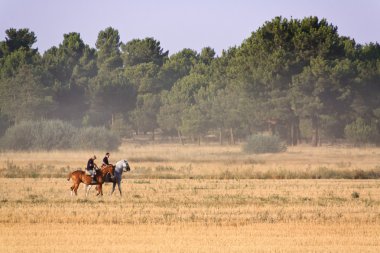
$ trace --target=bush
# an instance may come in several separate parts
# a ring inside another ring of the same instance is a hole
[[[30,124],[33,128],[32,129],[33,145],[33,149],[43,150],[62,149],[66,149],[71,148],[71,136],[73,136],[77,130],[69,123],[57,120],[50,120],[46,121],[30,122]]]
[[[4,135],[1,140],[1,146],[6,149],[17,150],[27,150],[32,149],[32,146],[34,141],[32,132],[33,128],[32,122],[28,121],[27,121],[16,125],[7,129]]]
[[[355,199],[360,197],[360,194],[358,192],[354,191],[355,192],[352,192],[351,196],[354,200]]]
[[[73,148],[78,149],[97,149],[114,150],[118,148],[121,143],[120,138],[115,134],[103,127],[89,127],[83,128],[78,130],[76,134],[73,137],[72,142]]]
[[[5,149],[14,150],[41,150],[64,149],[100,149],[113,150],[117,148],[121,143],[118,136],[104,128],[96,127],[80,128],[76,128],[69,123],[58,120],[42,120],[40,121],[25,121],[7,129],[7,130],[0,142],[0,146]]]
[[[48,121],[25,121],[7,129],[4,136],[1,141],[2,146],[7,149],[16,150],[42,150],[61,149],[70,148],[71,144],[70,142],[71,136],[73,136],[75,132],[75,128],[71,125],[67,123],[57,120],[52,120]]]
[[[254,136],[250,136],[247,142],[243,147],[243,150],[247,153],[275,153],[282,152],[286,151],[286,145],[282,142],[278,136],[258,135],[252,135]]]
[[[351,142],[355,144],[356,145],[367,143],[377,143],[379,139],[379,135],[377,125],[373,122],[369,124],[365,122],[362,118],[358,118],[357,120],[346,126],[344,130],[346,138]]]

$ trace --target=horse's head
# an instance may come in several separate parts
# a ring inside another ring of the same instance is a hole
[[[130,171],[130,167],[128,162],[126,161],[128,160],[124,160],[123,167],[123,169],[125,172]]]

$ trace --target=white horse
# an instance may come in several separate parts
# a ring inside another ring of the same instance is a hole
[[[113,184],[112,190],[110,194],[111,195],[112,195],[115,189],[117,183],[118,186],[118,189],[120,193],[120,197],[122,195],[121,186],[122,173],[125,171],[125,172],[130,171],[130,167],[127,161],[128,160],[121,160],[116,163],[115,168],[114,174],[114,178],[110,180]]]
[[[109,177],[108,179],[107,177],[105,182],[112,182],[113,184],[112,190],[110,194],[111,196],[115,190],[116,184],[118,185],[119,193],[120,191],[120,196],[122,196],[121,185],[122,174],[125,170],[125,172],[130,171],[130,167],[127,161],[128,160],[121,160],[117,162],[115,166],[114,176],[113,178]],[[86,198],[92,186],[92,185],[85,185],[85,186]]]

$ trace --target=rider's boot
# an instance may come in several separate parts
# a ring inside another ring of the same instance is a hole
[[[92,182],[90,183],[95,184],[96,182],[96,180],[93,174],[92,178]]]

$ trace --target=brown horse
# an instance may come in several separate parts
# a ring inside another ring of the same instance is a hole
[[[97,186],[96,188],[98,192],[97,195],[103,195],[102,186],[102,185],[105,181],[105,177],[109,172],[113,178],[114,175],[115,167],[116,166],[110,165],[102,167],[99,171],[97,169],[95,177],[97,182],[96,183],[92,183],[91,184],[92,180],[91,176],[87,175],[86,175],[85,171],[79,170],[69,173],[67,180],[69,181],[71,178],[73,182],[73,186],[71,186],[71,195],[73,195],[73,191],[77,196],[77,190],[80,184],[80,183],[84,183],[86,186],[86,197],[89,191],[88,186],[94,185],[98,185]]]

